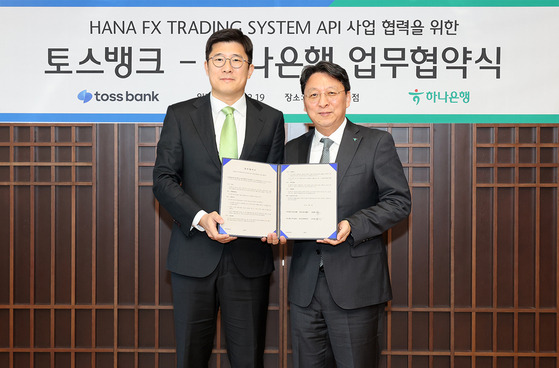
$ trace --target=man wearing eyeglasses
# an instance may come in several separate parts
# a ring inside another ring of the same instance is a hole
[[[305,368],[353,367],[376,368],[380,359],[379,337],[381,333],[385,303],[392,298],[386,248],[381,234],[408,216],[411,206],[409,187],[391,135],[385,131],[355,125],[346,118],[346,109],[350,106],[351,98],[349,79],[345,69],[328,61],[304,67],[300,78],[301,90],[304,95],[304,108],[316,128],[286,144],[286,163],[338,163],[338,205],[338,233],[337,240],[295,241],[291,260],[288,286],[294,367]]]
[[[270,275],[274,267],[271,247],[257,239],[238,238],[218,233],[217,225],[225,222],[218,212],[219,206],[222,158],[232,158],[280,164],[284,150],[284,119],[282,113],[245,95],[245,87],[254,70],[252,62],[253,47],[250,39],[239,30],[227,29],[215,32],[207,41],[205,67],[211,86],[211,93],[205,96],[178,103],[168,108],[157,149],[157,157],[153,174],[153,191],[160,204],[171,214],[173,223],[166,268],[171,271],[177,351],[177,368],[207,367],[211,355],[216,329],[217,314],[220,307],[228,357],[232,367],[263,367],[263,358]]]

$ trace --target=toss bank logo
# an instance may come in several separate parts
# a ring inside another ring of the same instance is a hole
[[[98,92],[91,93],[86,90],[82,90],[82,91],[78,93],[77,98],[84,103],[91,101],[92,99],[97,102],[159,102],[159,94],[152,91],[149,93],[136,93],[127,91],[122,93],[108,92]]]
[[[87,103],[88,102],[92,99],[93,95],[92,94],[87,92],[87,90],[83,90],[77,96],[80,101],[83,101],[83,103]]]

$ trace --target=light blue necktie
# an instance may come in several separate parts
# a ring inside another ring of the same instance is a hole
[[[330,163],[330,150],[329,152],[330,147],[334,142],[334,141],[326,137],[320,138],[320,142],[323,143],[323,148],[321,156],[319,163]],[[319,267],[323,267],[323,262],[322,253],[320,259]]]
[[[320,142],[323,143],[323,148],[321,156],[319,163],[330,163],[330,150],[329,152],[330,147],[334,142],[334,141],[328,138],[324,137],[320,139]]]

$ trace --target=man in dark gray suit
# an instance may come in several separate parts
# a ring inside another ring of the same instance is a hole
[[[283,113],[245,95],[245,86],[254,69],[252,62],[252,42],[240,30],[226,29],[215,33],[207,40],[205,68],[211,85],[211,94],[175,104],[168,108],[157,149],[157,157],[153,174],[153,190],[157,199],[174,219],[166,268],[171,271],[177,351],[177,368],[207,367],[213,346],[218,308],[221,308],[222,325],[226,338],[227,353],[232,367],[263,367],[263,358],[270,275],[273,270],[273,255],[270,245],[262,243],[260,239],[237,238],[218,233],[217,226],[225,221],[218,213],[219,208],[222,156],[276,164],[282,161],[285,135]]]
[[[337,240],[295,241],[293,251],[288,285],[294,366],[302,368],[353,367],[376,368],[380,357],[379,339],[382,331],[382,323],[385,303],[392,298],[386,250],[381,234],[409,215],[411,207],[410,190],[391,135],[387,132],[355,125],[346,118],[345,113],[351,102],[350,84],[346,71],[338,65],[326,61],[304,68],[300,79],[305,109],[316,128],[286,144],[285,163],[305,163],[336,162],[338,166],[338,196],[337,201],[338,231]]]

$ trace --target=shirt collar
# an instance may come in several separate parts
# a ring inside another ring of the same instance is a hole
[[[340,145],[347,122],[347,118],[344,118],[344,119],[343,123],[339,126],[335,132],[331,134],[328,138],[334,141],[335,144]],[[314,144],[318,144],[319,143],[321,138],[325,137],[324,135],[319,132],[315,128],[314,139]]]
[[[218,116],[221,111],[224,107],[229,106],[233,107],[241,116],[245,117],[246,115],[247,106],[246,95],[244,95],[232,105],[228,105],[215,97],[210,93],[211,104],[213,116]]]

